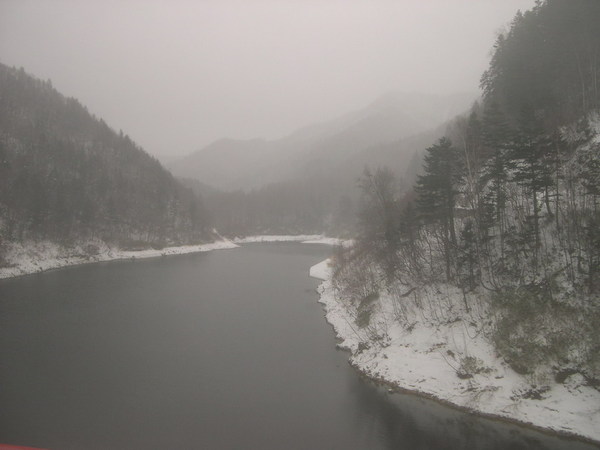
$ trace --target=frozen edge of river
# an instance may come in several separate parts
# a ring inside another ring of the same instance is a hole
[[[469,337],[469,353],[482,359],[493,371],[476,375],[468,380],[458,378],[448,359],[447,352],[456,342],[456,336],[464,334],[460,323],[434,328],[418,323],[411,332],[393,324],[388,328],[389,345],[372,345],[368,348],[359,350],[358,345],[361,339],[353,318],[336,296],[331,283],[329,259],[310,267],[310,276],[324,281],[319,287],[320,301],[324,306],[326,319],[332,326],[340,342],[339,347],[351,351],[350,364],[368,377],[378,382],[384,383],[393,389],[422,395],[463,410],[484,416],[507,421],[566,437],[576,438],[596,445],[600,444],[600,393],[589,386],[585,386],[575,377],[564,384],[553,383],[550,390],[542,400],[519,398],[515,400],[514,393],[531,385],[525,377],[514,372],[500,359],[495,356],[492,345],[482,336]]]

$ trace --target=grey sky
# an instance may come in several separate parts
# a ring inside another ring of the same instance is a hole
[[[156,155],[186,154],[221,137],[279,137],[301,126],[359,108],[388,91],[447,93],[476,91],[497,32],[510,21],[518,9],[531,9],[535,0],[339,0],[206,0],[202,1],[150,0],[0,0],[0,62],[21,67],[44,80],[50,78],[58,90],[79,100],[115,129],[122,129],[147,150]]]

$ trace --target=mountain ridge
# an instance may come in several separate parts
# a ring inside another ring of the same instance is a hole
[[[448,95],[387,93],[364,107],[329,120],[304,126],[282,138],[271,140],[261,138],[245,140],[226,138],[214,142],[175,161],[171,161],[167,166],[176,176],[199,179],[221,190],[251,189],[305,175],[302,170],[324,157],[338,161],[344,160],[352,155],[378,145],[392,143],[430,130],[467,109],[477,96],[470,94],[458,94]],[[219,148],[220,153],[215,153],[214,148]]]

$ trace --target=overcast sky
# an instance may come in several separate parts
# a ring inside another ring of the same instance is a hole
[[[75,97],[116,130],[121,129],[152,154],[164,156],[189,153],[221,137],[248,138],[256,137],[277,138],[301,126],[360,108],[388,91],[438,93],[477,92],[480,75],[485,70],[496,35],[510,21],[518,9],[531,9],[535,0],[339,0],[206,0],[188,1],[166,0],[0,0],[0,63],[21,67],[41,79],[51,79],[55,87],[66,95]]]

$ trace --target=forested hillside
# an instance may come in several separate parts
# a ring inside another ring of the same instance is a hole
[[[445,137],[426,150],[423,171],[410,194],[399,197],[393,174],[385,168],[363,175],[364,199],[360,235],[355,246],[338,254],[334,278],[338,294],[355,316],[357,326],[371,342],[385,342],[385,331],[375,318],[389,304],[399,324],[409,331],[421,320],[443,326],[459,321],[473,327],[468,336],[484,336],[513,370],[528,377],[532,390],[517,395],[542,397],[554,380],[561,383],[572,374],[580,374],[582,385],[600,387],[600,165],[600,83],[600,2],[593,0],[540,0],[532,10],[516,15],[508,31],[498,37],[488,70],[482,76],[483,99],[467,116],[457,119]],[[467,351],[467,341],[458,356],[456,348],[448,354],[458,376],[469,378],[488,369]]]
[[[122,133],[116,133],[101,120],[94,117],[76,99],[64,97],[47,82],[32,77],[22,69],[18,70],[0,64],[0,245],[19,242],[44,240],[66,245],[79,241],[98,239],[124,248],[195,242],[208,238],[208,218],[201,199],[182,185],[153,158]]]

